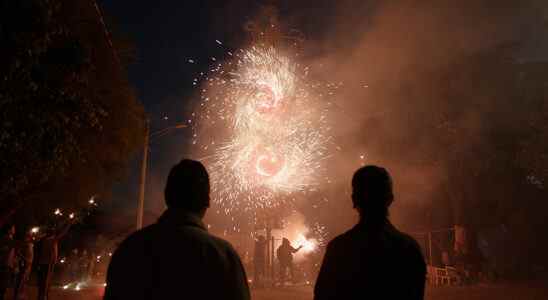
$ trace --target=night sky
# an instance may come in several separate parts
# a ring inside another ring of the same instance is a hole
[[[250,35],[243,28],[244,24],[255,17],[262,6],[272,4],[278,8],[280,21],[287,28],[296,28],[306,36],[304,55],[321,58],[330,55],[327,49],[335,47],[338,51],[335,61],[346,67],[351,75],[370,73],[374,76],[385,76],[385,70],[397,73],[401,56],[421,63],[415,66],[423,66],[423,52],[437,49],[426,61],[431,63],[432,57],[447,58],[446,52],[465,45],[471,49],[481,48],[486,38],[480,34],[475,38],[476,31],[469,21],[459,14],[458,5],[450,1],[446,10],[442,4],[431,12],[417,9],[417,16],[409,16],[409,11],[398,16],[398,10],[384,8],[384,13],[393,14],[398,21],[384,18],[385,23],[370,25],[381,1],[321,0],[309,1],[280,0],[276,1],[229,0],[225,1],[208,0],[198,1],[163,1],[147,2],[123,0],[103,0],[98,2],[104,13],[110,30],[117,36],[125,36],[135,44],[136,61],[130,65],[128,70],[130,81],[134,85],[150,119],[152,132],[187,121],[199,96],[197,88],[192,83],[199,73],[207,70],[212,63],[211,56],[222,60],[227,52],[244,47]],[[189,153],[191,130],[182,129],[174,131],[163,137],[151,141],[146,200],[148,209],[157,213],[163,205],[162,187],[170,167]],[[494,16],[493,22],[502,24],[503,39],[526,39],[535,42],[527,47],[526,43],[520,54],[522,60],[537,58],[529,49],[545,54],[548,47],[547,39],[538,39],[539,33],[534,29],[540,26],[526,17],[515,17],[512,9],[499,8],[495,11],[486,5],[475,4],[468,8],[481,11],[484,15],[478,14],[479,24],[489,24],[483,16]],[[132,216],[137,198],[140,164],[140,154],[134,160],[127,179],[118,185],[113,205],[127,210],[128,216]],[[345,61],[348,56],[343,50],[353,48],[363,51],[371,50],[369,54],[360,56],[362,61]],[[358,42],[376,26],[376,30],[369,35],[374,44],[366,44],[362,49]],[[381,71],[376,73],[370,67],[378,62]],[[511,31],[504,31],[507,21],[512,20]],[[360,112],[359,106],[350,106],[349,111]],[[425,32],[424,24],[437,24]],[[383,62],[385,50],[389,50],[387,60]],[[425,18],[431,22],[421,23]],[[431,40],[436,40],[435,44],[429,44]],[[478,21],[473,17],[468,18],[473,21]]]
[[[152,132],[187,121],[191,112],[193,100],[198,98],[197,88],[192,84],[195,77],[213,63],[210,57],[223,58],[227,52],[239,48],[250,36],[243,28],[243,24],[255,16],[260,8],[270,2],[266,1],[236,0],[232,1],[157,1],[153,3],[136,1],[120,0],[114,1],[104,0],[98,2],[114,35],[129,39],[135,45],[136,59],[128,68],[130,82],[134,85],[150,119]],[[151,141],[147,188],[147,207],[155,211],[162,205],[161,187],[170,167],[187,154],[191,130],[174,130],[166,136]],[[327,24],[334,18],[333,9],[334,4],[329,1],[314,1],[314,5],[310,5],[309,0],[296,3],[289,1],[276,2],[281,21],[301,30],[310,38],[320,39],[327,30]],[[137,196],[140,162],[140,156],[134,160],[129,174],[130,178],[122,183],[116,188],[114,204],[122,208],[134,205]],[[318,54],[318,47],[308,52]],[[321,17],[309,18],[312,13]],[[195,62],[189,64],[189,58]],[[217,39],[224,44],[219,45]]]

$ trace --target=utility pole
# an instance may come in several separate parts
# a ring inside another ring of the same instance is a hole
[[[144,140],[143,157],[142,161],[140,182],[139,197],[138,208],[137,213],[136,228],[137,230],[141,229],[143,225],[144,203],[145,191],[146,177],[148,157],[149,137],[149,122],[148,118],[145,122],[145,133]]]
[[[138,230],[143,227],[144,203],[146,180],[147,169],[148,161],[148,153],[150,140],[151,138],[164,136],[171,131],[175,129],[187,128],[187,125],[182,123],[177,124],[152,133],[150,133],[150,120],[147,118],[145,122],[145,134],[142,163],[141,170],[141,174],[139,192],[139,199],[137,211],[136,229]]]

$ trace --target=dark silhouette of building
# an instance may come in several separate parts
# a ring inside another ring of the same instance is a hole
[[[423,299],[426,273],[426,266],[419,246],[413,238],[397,230],[388,219],[388,208],[393,200],[392,181],[387,171],[383,168],[375,166],[367,166],[358,170],[354,175],[352,181],[352,200],[355,208],[360,213],[360,222],[352,229],[334,239],[328,244],[325,256],[319,273],[314,292],[316,300],[333,299],[406,299],[410,300]]]
[[[133,299],[250,299],[246,275],[238,255],[229,243],[208,233],[202,219],[209,205],[210,186],[207,171],[200,162],[185,159],[173,167],[168,177],[165,189],[165,200],[168,208],[156,223],[134,233],[125,240],[114,253],[108,271],[104,299]]]
[[[259,235],[255,241],[254,254],[253,262],[254,266],[254,286],[261,287],[263,286],[264,282],[266,263],[266,246],[267,244],[264,236]]]

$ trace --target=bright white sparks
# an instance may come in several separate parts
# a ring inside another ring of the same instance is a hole
[[[296,192],[303,192],[313,189],[321,176],[322,162],[327,156],[327,144],[329,137],[325,114],[319,102],[312,93],[311,85],[307,84],[303,72],[299,71],[296,64],[273,48],[252,47],[248,50],[239,52],[228,65],[234,64],[232,68],[226,69],[219,64],[211,70],[214,74],[204,78],[205,82],[202,91],[202,111],[199,115],[200,137],[196,134],[194,144],[198,143],[204,151],[212,153],[206,161],[212,180],[213,198],[220,203],[226,214],[235,209],[251,210],[275,207],[287,200],[289,195]]]
[[[297,238],[292,242],[293,245],[297,245],[302,246],[302,250],[305,252],[311,252],[315,251],[317,246],[316,241],[312,239],[308,239],[302,234],[298,234]]]

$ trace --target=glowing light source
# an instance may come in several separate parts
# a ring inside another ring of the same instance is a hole
[[[302,246],[302,250],[306,252],[310,252],[315,251],[317,246],[316,241],[312,239],[308,239],[302,234],[298,234],[297,238],[292,242],[293,245],[297,245]]]
[[[326,110],[319,102],[313,87],[299,70],[297,64],[274,48],[251,47],[234,56],[234,68],[222,69],[220,64],[212,71],[217,74],[208,76],[202,93],[201,113],[197,114],[200,134],[196,132],[192,143],[200,145],[202,151],[213,151],[206,161],[210,173],[214,198],[221,206],[226,214],[235,209],[252,210],[275,207],[291,198],[283,196],[298,192],[304,192],[314,189],[319,183],[323,160],[328,156],[327,145],[330,138],[326,118]],[[213,137],[219,130],[224,130],[224,135],[217,137]],[[195,142],[203,135],[205,139],[200,143]]]

